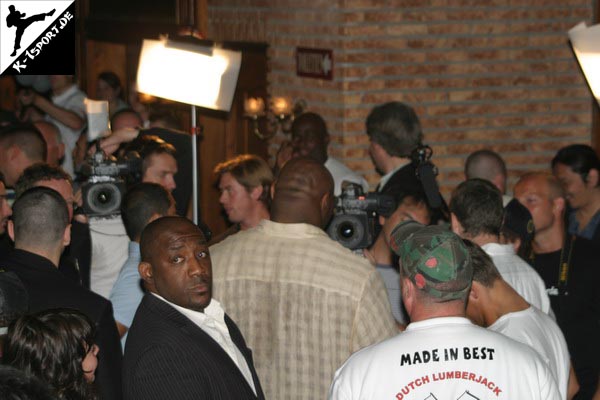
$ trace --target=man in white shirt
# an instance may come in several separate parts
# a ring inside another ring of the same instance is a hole
[[[72,176],[74,176],[74,169],[72,157],[72,152],[81,133],[85,125],[86,121],[85,106],[84,102],[86,95],[79,89],[75,83],[72,75],[50,75],[50,81],[52,92],[52,101],[32,91],[22,91],[20,94],[20,101],[25,106],[32,104],[47,114],[46,118],[53,123],[59,128],[62,140],[65,145],[64,159],[61,166]]]
[[[552,372],[563,399],[571,399],[578,390],[578,385],[574,372],[571,367],[569,352],[563,333],[553,319],[528,303],[508,284],[504,281],[488,255],[478,246],[472,242],[465,241],[471,257],[473,266],[473,280],[467,307],[467,315],[475,324],[503,334],[513,339],[530,346],[538,353],[547,364]]]
[[[474,325],[465,317],[465,308],[471,285],[472,267],[468,251],[459,237],[441,226],[424,226],[414,221],[406,221],[397,226],[391,236],[392,246],[400,258],[402,298],[411,321],[404,332],[379,344],[361,350],[352,355],[337,372],[330,390],[329,399],[386,399],[409,400],[438,399],[519,399],[538,400],[561,399],[551,372],[534,350],[505,336]]]
[[[551,311],[549,298],[547,294],[544,282],[537,272],[515,253],[512,244],[500,244],[499,235],[503,220],[504,211],[501,192],[491,182],[478,178],[474,178],[461,183],[454,191],[450,202],[451,224],[453,232],[466,239],[470,240],[483,248],[493,261],[505,281],[510,285],[529,303],[547,314]]]
[[[365,193],[369,191],[369,186],[366,180],[361,176],[350,169],[340,161],[328,155],[328,147],[330,138],[325,121],[320,115],[312,112],[308,112],[302,114],[294,120],[291,129],[292,133],[291,148],[291,157],[309,157],[323,164],[331,174],[334,180],[334,195],[339,196],[342,192],[342,182],[348,182],[355,183],[361,186]],[[278,169],[283,168],[283,161],[278,158]],[[285,148],[285,144],[281,147]]]
[[[218,302],[212,299],[212,268],[207,243],[201,230],[190,221],[182,217],[162,217],[147,225],[142,234],[140,242],[141,262],[138,270],[148,292],[143,298],[131,326],[124,358],[124,398],[129,399],[247,399],[265,399],[252,362],[251,353],[235,323],[226,315]]]

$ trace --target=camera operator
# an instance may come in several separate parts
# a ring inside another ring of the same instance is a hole
[[[104,216],[97,216],[90,218],[90,225],[92,237],[91,288],[97,293],[107,298],[118,276],[120,270],[128,258],[128,247],[129,239],[119,213],[120,201],[115,206],[115,212]],[[137,152],[141,158],[141,182],[158,183],[170,192],[176,187],[174,176],[177,172],[177,167],[174,147],[155,136],[144,136],[135,140],[127,146],[126,152]],[[124,195],[124,188],[122,188],[120,195]]]
[[[447,206],[440,194],[435,179],[435,168],[429,160],[431,149],[422,145],[423,135],[419,119],[412,107],[400,102],[388,102],[374,108],[367,117],[366,128],[370,141],[369,152],[378,172],[383,175],[377,187],[377,192],[394,196],[398,193],[409,193],[421,190],[426,194],[425,199],[427,206],[432,209],[431,223],[436,224],[443,220],[448,220]],[[384,236],[380,233],[374,245],[380,248],[386,248]]]

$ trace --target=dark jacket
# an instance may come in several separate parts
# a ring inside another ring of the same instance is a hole
[[[38,255],[22,250],[15,250],[7,254],[0,254],[0,268],[15,272],[29,293],[29,312],[36,312],[56,308],[67,308],[78,309],[89,317],[96,324],[96,343],[101,350],[98,357],[99,363],[96,372],[96,384],[102,399],[111,400],[121,399],[121,348],[111,303],[102,297],[69,280],[47,259]]]
[[[175,399],[182,400],[215,399],[265,399],[254,367],[251,354],[236,324],[226,315],[225,319],[232,340],[244,356],[252,373],[254,383],[258,396],[255,396],[250,386],[237,366],[221,346],[193,322],[167,303],[147,292],[138,308],[128,334],[123,367],[124,398],[130,400],[159,400]]]

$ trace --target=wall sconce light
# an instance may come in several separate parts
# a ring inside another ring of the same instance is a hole
[[[270,100],[269,109],[266,109],[264,100],[259,97],[246,97],[244,101],[244,108],[245,116],[251,120],[254,134],[262,140],[266,140],[272,138],[280,131],[286,134],[290,133],[292,121],[306,109],[306,103],[303,99],[293,102],[289,97],[274,97]],[[259,118],[266,118],[268,123],[266,133],[262,133],[259,128]]]

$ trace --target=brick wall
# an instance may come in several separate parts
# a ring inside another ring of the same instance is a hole
[[[333,140],[330,152],[354,169],[364,174],[374,187],[378,177],[368,156],[368,141],[364,131],[364,121],[371,107],[386,101],[399,100],[413,105],[421,118],[427,143],[433,147],[435,163],[440,167],[439,181],[445,195],[462,179],[462,168],[466,156],[478,148],[489,147],[501,153],[509,166],[511,181],[527,170],[548,168],[549,161],[558,148],[573,142],[590,142],[591,114],[591,97],[568,45],[566,31],[580,21],[592,22],[593,0],[407,0],[401,1],[367,0],[326,0],[302,1],[280,0],[208,0],[208,36],[220,40],[239,40],[269,43],[269,93],[306,99],[310,110],[322,114],[327,121]],[[294,52],[297,46],[334,49],[334,81],[329,81],[296,77]]]

